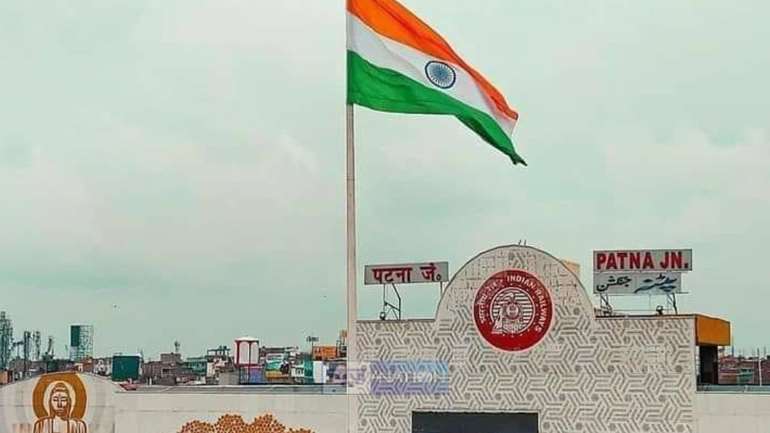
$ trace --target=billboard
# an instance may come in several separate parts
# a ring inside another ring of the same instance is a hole
[[[364,281],[366,285],[401,284],[426,283],[434,283],[448,281],[449,275],[448,262],[427,262],[425,263],[414,263],[383,265],[369,265],[365,266]]]

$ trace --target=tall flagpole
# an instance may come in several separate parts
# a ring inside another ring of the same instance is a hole
[[[346,298],[347,306],[347,355],[348,413],[348,433],[355,432],[357,424],[357,408],[355,395],[351,395],[351,372],[355,366],[357,342],[355,325],[357,318],[357,272],[356,249],[355,163],[354,132],[354,106],[349,103],[346,107],[346,188],[347,192],[346,199],[347,265],[347,294]]]
[[[350,102],[346,106],[346,233],[347,237],[346,248],[347,255],[346,302],[347,310],[346,367],[346,387],[348,404],[347,433],[357,433],[358,411],[357,396],[353,392],[352,373],[355,368],[357,359],[357,334],[356,330],[357,312],[357,277],[356,232],[355,169],[355,147],[354,106]],[[346,19],[346,37],[349,37],[349,21]],[[346,71],[347,75],[351,71]]]
[[[356,215],[355,192],[355,164],[354,133],[354,107],[349,103],[346,107],[346,128],[347,148],[346,152],[347,160],[346,166],[347,212],[346,224],[347,236],[347,348],[347,358],[349,362],[355,360],[356,338],[355,323],[357,319],[357,293],[356,289],[357,281],[356,240]]]

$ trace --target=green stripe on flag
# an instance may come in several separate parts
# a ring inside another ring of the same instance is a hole
[[[348,51],[347,59],[348,75],[347,99],[349,104],[356,104],[379,111],[399,113],[432,114],[452,115],[478,134],[487,142],[510,157],[514,164],[527,164],[517,153],[510,138],[501,128],[493,117],[454,98],[440,91],[427,87],[421,83],[392,70],[378,67],[370,63],[354,52]]]

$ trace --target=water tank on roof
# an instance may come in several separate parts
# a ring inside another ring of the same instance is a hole
[[[240,337],[235,340],[235,367],[241,367],[256,366],[259,362],[259,340],[252,337]]]

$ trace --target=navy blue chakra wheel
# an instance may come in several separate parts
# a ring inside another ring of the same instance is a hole
[[[425,67],[425,72],[427,77],[432,84],[442,89],[448,89],[454,86],[457,78],[456,72],[451,66],[446,63],[438,61],[429,61]]]

